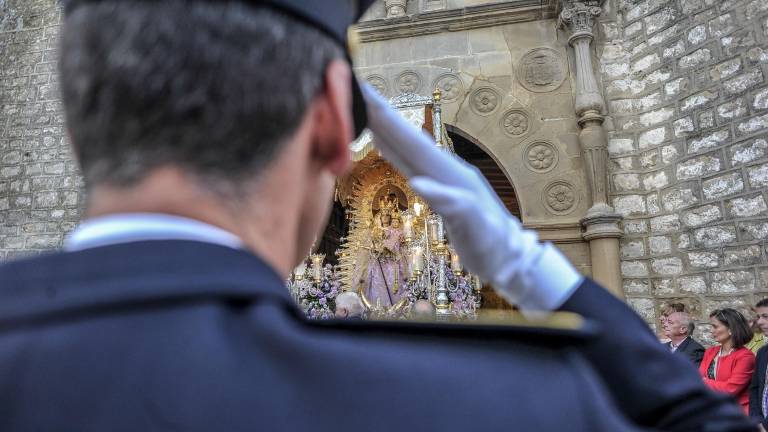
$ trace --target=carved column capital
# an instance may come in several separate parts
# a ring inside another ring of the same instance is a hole
[[[564,0],[562,10],[559,17],[561,25],[568,27],[572,34],[569,41],[572,45],[575,40],[581,38],[594,38],[593,30],[595,19],[601,15],[602,9],[598,0]]]
[[[385,8],[387,13],[386,18],[391,18],[402,17],[406,15],[407,5],[407,0],[385,0]]]
[[[584,218],[580,221],[585,230],[583,238],[588,241],[595,239],[606,238],[618,238],[622,237],[623,233],[619,227],[622,217],[614,212],[612,208],[606,205],[601,205],[599,209],[595,208]]]

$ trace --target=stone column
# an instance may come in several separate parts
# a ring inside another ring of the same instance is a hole
[[[592,204],[586,215],[581,221],[585,231],[582,237],[590,243],[590,248],[593,278],[619,297],[623,297],[619,255],[619,239],[622,233],[618,225],[621,218],[607,202],[607,138],[603,125],[604,119],[605,103],[598,87],[592,62],[591,44],[594,38],[593,30],[595,18],[601,14],[600,0],[562,0],[562,10],[560,14],[560,25],[570,31],[569,43],[572,47],[575,61],[575,110],[581,130],[579,136]]]

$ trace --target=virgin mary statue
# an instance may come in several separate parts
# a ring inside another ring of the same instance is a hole
[[[371,231],[370,247],[368,248],[367,271],[360,274],[364,278],[361,289],[364,298],[371,306],[390,307],[396,305],[405,295],[405,290],[408,277],[406,270],[406,261],[401,251],[404,239],[397,202],[388,201],[380,204],[380,210],[374,219],[374,225]]]

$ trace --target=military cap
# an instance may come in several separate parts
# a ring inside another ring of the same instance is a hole
[[[351,59],[349,51],[348,28],[361,17],[375,0],[239,0],[243,3],[275,8],[319,29],[336,41],[343,47],[351,64]],[[357,79],[353,76],[352,82],[354,127],[356,136],[360,135],[367,124],[367,115],[365,103]],[[134,0],[63,0],[66,15],[81,5],[90,4],[106,1],[136,1]],[[199,0],[213,3],[230,1],[232,0]],[[164,0],[150,0],[160,2]]]

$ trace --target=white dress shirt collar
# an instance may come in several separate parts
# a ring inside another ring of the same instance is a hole
[[[216,244],[238,249],[244,247],[242,240],[230,232],[203,222],[183,217],[157,213],[127,213],[96,217],[83,222],[65,239],[64,250],[73,251],[116,244],[152,240],[184,240],[197,241]]]
[[[674,342],[670,341],[670,347],[672,352],[674,352],[687,340],[688,336],[687,336],[677,344],[674,344]]]

